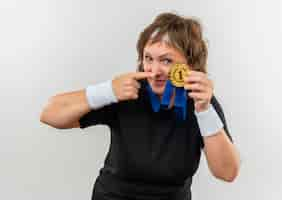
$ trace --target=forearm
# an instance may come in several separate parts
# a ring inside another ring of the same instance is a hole
[[[85,92],[85,88],[81,90],[70,92],[55,95],[49,99],[40,116],[40,121],[56,128],[69,128],[74,122],[78,121],[80,117],[87,113],[91,110],[86,98]]]
[[[235,179],[239,172],[240,162],[239,154],[235,146],[230,140],[223,129],[219,129],[219,133],[206,137],[204,137],[204,146],[205,144],[204,150],[207,160],[209,168],[215,177],[219,178],[226,181],[232,181]]]

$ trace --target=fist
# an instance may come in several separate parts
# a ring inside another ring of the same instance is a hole
[[[114,78],[112,82],[112,86],[114,93],[118,100],[119,101],[130,100],[139,98],[138,97],[138,92],[141,86],[138,80],[145,79],[151,77],[153,77],[153,73],[151,72],[130,72],[132,73],[128,73],[120,75]]]

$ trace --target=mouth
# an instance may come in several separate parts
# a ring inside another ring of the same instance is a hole
[[[153,81],[155,86],[160,87],[164,86],[166,82],[166,80],[164,79],[156,79]]]

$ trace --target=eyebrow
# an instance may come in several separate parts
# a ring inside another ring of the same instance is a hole
[[[173,56],[173,54],[169,53],[165,53],[163,54],[157,57],[159,57],[160,58],[168,56]],[[151,57],[151,54],[150,53],[145,51],[144,54],[145,55],[150,55]]]

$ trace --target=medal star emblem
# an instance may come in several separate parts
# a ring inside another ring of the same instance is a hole
[[[177,63],[172,66],[169,73],[169,78],[172,84],[177,87],[184,87],[184,77],[188,75],[189,75],[190,70],[189,66],[185,64],[181,64]]]

